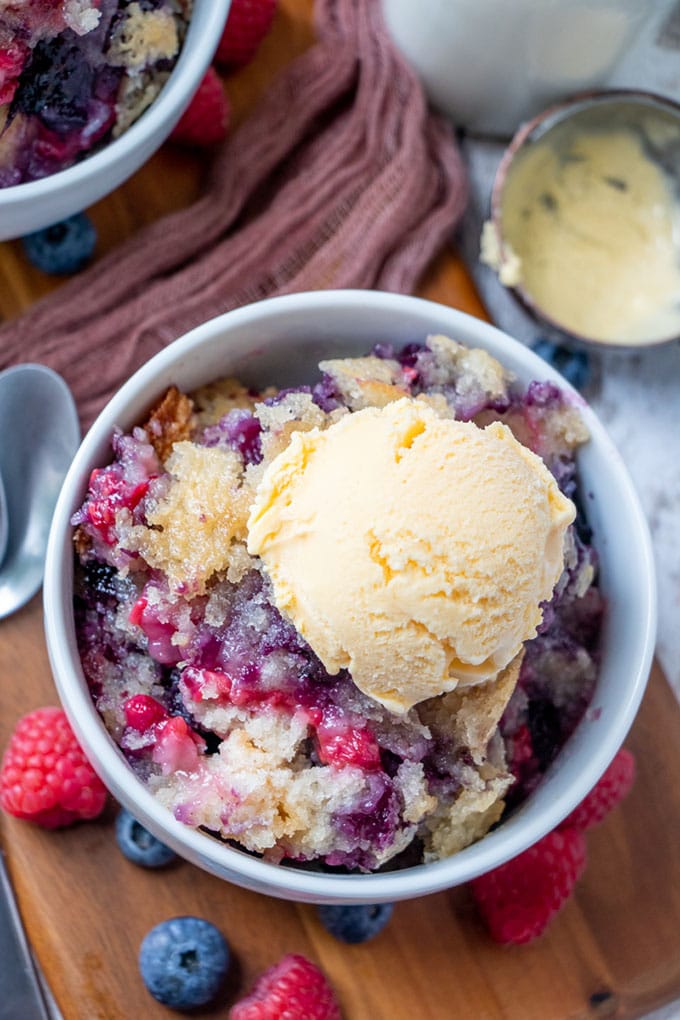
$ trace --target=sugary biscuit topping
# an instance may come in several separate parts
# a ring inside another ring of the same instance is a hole
[[[406,396],[408,392],[407,388],[398,382],[403,379],[398,362],[372,357],[326,360],[319,363],[320,370],[330,376],[335,383],[340,395],[350,410],[355,411],[368,407],[380,407]]]
[[[487,758],[487,749],[516,686],[524,653],[523,649],[500,674],[491,681],[457,689],[425,702],[420,706],[419,714],[434,733],[468,749],[474,762],[480,766]]]
[[[169,60],[176,55],[179,43],[176,21],[171,12],[166,10],[145,10],[138,2],[131,2],[126,9],[124,18],[119,22],[114,30],[107,53],[109,61],[112,65],[135,69],[164,60]]]
[[[242,487],[243,470],[236,453],[218,448],[207,448],[185,441],[176,443],[165,464],[170,477],[168,488],[159,497],[149,499],[146,514],[146,524],[137,526],[129,532],[128,541],[153,569],[161,571],[168,579],[171,588],[180,588],[192,594],[203,594],[211,577],[228,569],[233,541],[246,538],[246,520],[252,495]]]
[[[118,137],[126,131],[156,99],[169,77],[169,73],[156,70],[142,70],[141,72],[123,79],[118,90],[115,109],[116,113],[116,121],[112,131],[112,137]]]

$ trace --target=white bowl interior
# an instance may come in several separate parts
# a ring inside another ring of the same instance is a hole
[[[212,59],[227,17],[231,0],[195,0],[193,14],[182,50],[170,77],[155,101],[126,132],[97,152],[72,167],[39,180],[0,189],[0,241],[18,237],[50,225],[84,209],[111,192],[145,163],[169,135],[191,98]]]
[[[202,325],[161,352],[134,375],[105,408],[85,438],[68,475],[55,512],[47,556],[44,593],[48,649],[60,696],[77,735],[113,794],[155,834],[196,865],[247,888],[290,899],[315,902],[373,902],[397,900],[430,893],[464,882],[516,855],[557,825],[592,787],[618,750],[634,718],[648,677],[656,633],[655,579],[648,528],[622,460],[594,414],[560,376],[536,355],[492,326],[458,311],[419,299],[376,292],[339,291],[291,295],[250,305]],[[580,487],[601,561],[601,583],[608,605],[604,635],[603,665],[591,709],[552,767],[539,789],[495,831],[450,858],[393,873],[362,875],[330,875],[268,864],[231,848],[177,822],[137,780],[105,730],[93,706],[80,665],[74,634],[72,599],[73,570],[70,517],[83,500],[91,468],[110,461],[110,438],[114,424],[126,430],[139,421],[172,382],[187,390],[223,375],[237,375],[247,383],[285,385],[313,380],[321,356],[363,354],[378,340],[400,345],[437,332],[445,333],[467,345],[486,348],[523,381],[547,378],[559,383],[580,404],[592,438],[579,454]]]

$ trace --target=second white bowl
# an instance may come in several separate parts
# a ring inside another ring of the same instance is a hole
[[[231,0],[195,0],[191,22],[178,60],[167,82],[154,102],[126,132],[95,153],[71,167],[42,179],[0,189],[0,241],[18,237],[50,225],[86,208],[111,192],[145,163],[166,139],[189,103],[211,61],[226,22]]]

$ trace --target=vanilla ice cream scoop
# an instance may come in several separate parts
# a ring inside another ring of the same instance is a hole
[[[563,566],[564,532],[575,516],[574,504],[562,494],[541,459],[519,443],[506,426],[496,422],[482,430],[473,424],[441,418],[423,402],[404,397],[381,408],[370,407],[346,416],[327,429],[294,433],[288,447],[267,466],[250,513],[248,550],[261,558],[273,584],[276,603],[295,625],[332,675],[347,667],[359,689],[394,712],[402,713],[420,701],[456,687],[493,678],[514,658],[524,641],[534,636],[542,617],[540,604],[550,597]]]

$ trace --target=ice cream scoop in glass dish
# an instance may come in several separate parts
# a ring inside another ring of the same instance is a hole
[[[465,882],[517,854],[557,825],[592,787],[623,742],[645,688],[655,637],[654,577],[647,526],[622,461],[592,411],[560,376],[525,347],[478,319],[428,301],[377,292],[331,291],[274,298],[226,314],[173,343],[137,372],[106,406],[83,442],[60,496],[50,537],[44,590],[47,643],[60,695],[82,744],[115,796],[157,836],[195,864],[245,887],[286,898],[319,902],[380,902],[417,896]]]
[[[41,0],[0,4],[0,240],[21,236],[57,222],[103,198],[137,170],[165,140],[193,96],[217,46],[227,17],[231,0],[160,0],[151,4],[113,0],[68,0],[48,4]]]

